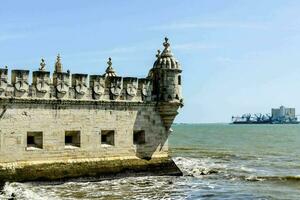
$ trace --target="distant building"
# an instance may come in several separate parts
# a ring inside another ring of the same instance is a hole
[[[297,121],[297,119],[295,113],[295,108],[287,108],[283,106],[280,106],[280,108],[272,108],[272,119],[273,121],[282,122],[293,121]]]
[[[232,116],[232,123],[235,124],[298,124],[297,118],[295,112],[295,108],[287,108],[283,106],[278,107],[280,108],[272,108],[271,112],[273,113],[271,115],[258,113],[259,114],[244,114],[241,116]]]

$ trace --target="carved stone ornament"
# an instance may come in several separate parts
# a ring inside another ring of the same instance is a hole
[[[138,83],[137,81],[132,81],[128,83],[127,82],[126,91],[129,96],[133,96],[132,97],[136,95],[137,91]]]
[[[152,90],[150,81],[146,81],[148,82],[144,82],[142,85],[142,95],[147,97],[151,95]]]
[[[17,91],[22,92],[26,92],[28,90],[29,86],[28,81],[26,77],[22,78],[23,77],[16,77],[16,81],[14,86]]]
[[[7,78],[4,74],[1,74],[0,81],[0,92],[2,92],[6,90],[7,86],[8,83]]]
[[[49,91],[50,87],[49,79],[46,77],[43,78],[37,77],[36,86],[37,91],[43,93],[47,93]]]
[[[59,93],[66,94],[68,92],[69,86],[68,82],[65,82],[67,81],[63,79],[61,80],[62,79],[57,79],[57,83],[56,88]]]
[[[86,85],[85,81],[79,80],[75,80],[75,89],[78,94],[84,95],[87,91],[87,83]]]
[[[122,88],[122,80],[113,80],[115,81],[111,82],[111,85],[110,90],[113,95],[118,96],[121,94]]]
[[[93,92],[98,95],[103,95],[105,91],[105,80],[102,78],[100,78],[97,82],[96,79],[93,83]]]

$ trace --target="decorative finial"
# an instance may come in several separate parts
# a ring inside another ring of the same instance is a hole
[[[158,58],[160,55],[161,52],[158,48],[156,56]]]
[[[168,40],[169,40],[166,36],[165,38],[165,42],[163,44],[164,47],[167,48],[171,45],[169,43]]]
[[[44,59],[42,57],[39,70],[41,71],[45,71],[45,68],[46,64]]]
[[[160,55],[160,57],[172,57],[173,55],[171,51],[169,40],[166,36],[165,38],[165,42],[163,43],[164,49]]]
[[[62,67],[60,54],[58,54],[57,57],[55,65],[55,72],[58,73],[56,72],[61,73],[62,71]]]
[[[107,77],[116,76],[116,73],[112,66],[112,60],[110,56],[108,59],[107,65],[108,63],[108,66],[106,70],[105,76]]]
[[[108,59],[107,65],[108,63],[108,67],[111,67],[112,65],[112,61],[110,60],[112,60],[110,56]]]

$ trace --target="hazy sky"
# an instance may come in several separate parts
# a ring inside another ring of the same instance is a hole
[[[162,0],[143,1],[135,0],[116,0],[102,1],[98,0],[30,1],[11,1],[0,1],[0,66],[8,65],[10,69],[15,68],[28,68],[35,71],[39,66],[40,58],[44,57],[47,63],[47,68],[52,71],[57,52],[61,54],[64,70],[70,69],[72,73],[85,73],[102,74],[106,67],[107,58],[111,56],[118,75],[144,77],[152,66],[155,59],[156,50],[162,47],[163,37],[168,36],[175,56],[182,65],[183,73],[183,89],[185,105],[176,119],[177,122],[229,122],[232,115],[247,112],[270,112],[270,108],[282,105],[294,107],[300,111],[300,1],[276,0],[231,0]]]

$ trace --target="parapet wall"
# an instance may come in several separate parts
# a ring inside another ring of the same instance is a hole
[[[135,101],[144,101],[148,102],[152,100],[152,80],[147,78],[125,77],[98,75],[76,74],[72,74],[68,72],[53,73],[51,77],[49,71],[32,71],[32,83],[29,83],[29,77],[30,71],[26,70],[11,70],[11,82],[8,81],[8,69],[0,68],[0,98],[29,98],[52,99],[67,99],[90,100],[112,100]]]

